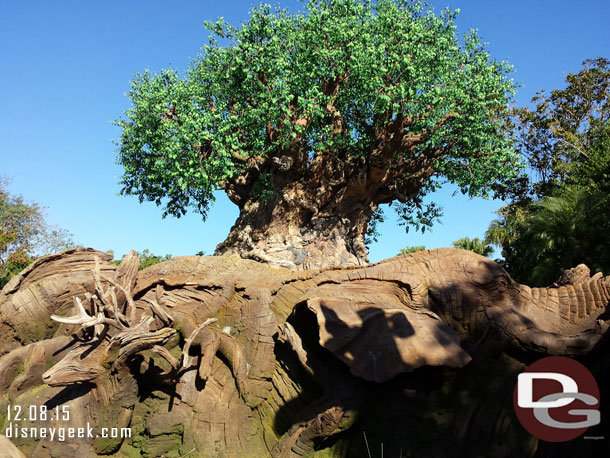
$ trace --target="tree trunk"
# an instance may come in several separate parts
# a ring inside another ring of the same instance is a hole
[[[302,187],[292,186],[270,200],[252,198],[245,203],[235,224],[232,228],[226,240],[217,246],[215,255],[238,255],[243,258],[256,260],[276,267],[298,270],[318,269],[328,267],[340,267],[363,266],[368,264],[368,255],[364,240],[371,216],[377,206],[367,200],[365,194],[358,200],[345,201],[338,196],[323,201],[317,196],[301,191]]]
[[[365,155],[357,155],[348,150],[340,152],[324,151],[309,152],[296,142],[279,155],[251,158],[244,173],[223,182],[223,187],[231,201],[240,208],[240,214],[227,239],[216,247],[215,255],[237,255],[243,258],[261,261],[273,266],[297,270],[337,267],[364,266],[369,262],[365,240],[371,218],[379,205],[396,201],[406,203],[416,198],[428,181],[436,172],[431,159],[444,152],[439,150],[430,157],[424,154],[415,154],[414,149],[422,139],[406,139],[392,131],[382,135]],[[414,157],[404,161],[398,169],[391,169],[391,163],[402,140],[413,150]],[[400,130],[400,118],[392,128]]]

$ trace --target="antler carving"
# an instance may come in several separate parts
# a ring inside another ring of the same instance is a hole
[[[134,355],[143,351],[150,350],[167,361],[171,369],[161,376],[175,382],[184,371],[191,367],[190,348],[202,330],[218,320],[210,317],[195,328],[186,339],[179,358],[174,357],[165,346],[178,332],[172,327],[175,321],[171,314],[161,305],[162,287],[158,286],[155,291],[155,299],[149,302],[150,315],[141,316],[138,321],[137,309],[132,292],[138,270],[139,260],[133,251],[122,261],[112,278],[101,275],[100,261],[96,258],[93,273],[95,284],[95,294],[86,294],[86,300],[90,307],[89,312],[79,297],[73,297],[75,314],[67,317],[52,315],[51,319],[58,322],[78,326],[82,329],[94,328],[94,333],[91,339],[74,348],[62,361],[44,374],[43,379],[48,384],[63,385],[73,381],[92,381],[103,372],[115,373],[121,370]],[[150,330],[156,318],[161,322],[162,328]],[[108,332],[111,326],[118,331],[109,337]]]
[[[74,304],[77,314],[69,317],[63,317],[52,314],[51,319],[58,322],[67,324],[80,325],[84,328],[93,327],[99,324],[109,324],[107,325],[115,324],[115,320],[108,319],[102,312],[99,312],[94,316],[89,315],[86,311],[80,299],[77,296],[73,297]]]
[[[137,309],[131,293],[138,272],[139,260],[135,252],[131,252],[121,263],[111,278],[101,275],[100,262],[96,256],[93,274],[95,285],[95,294],[86,294],[86,299],[92,312],[87,311],[80,298],[74,297],[75,314],[67,317],[52,315],[51,319],[57,322],[79,326],[84,330],[94,327],[93,336],[73,349],[65,358],[43,375],[43,379],[47,384],[63,385],[76,381],[96,381],[100,374],[107,372],[110,364],[111,372],[119,371],[133,355],[156,346],[166,344],[176,333],[176,329],[165,327],[154,331],[150,329],[155,316],[144,316],[137,322]],[[107,334],[111,326],[119,332],[111,336]],[[119,348],[118,353],[111,353],[115,347]]]

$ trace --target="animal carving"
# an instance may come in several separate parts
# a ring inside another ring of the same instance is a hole
[[[586,355],[603,345],[608,325],[605,314],[610,296],[610,278],[598,275],[560,286],[533,289],[516,283],[496,262],[459,249],[440,249],[393,258],[367,267],[293,272],[234,257],[181,257],[138,271],[139,260],[133,252],[115,269],[104,253],[80,248],[48,260],[21,274],[0,293],[0,334],[12,338],[0,347],[0,381],[4,404],[44,402],[50,408],[60,405],[70,406],[75,414],[69,427],[87,423],[131,428],[138,437],[66,442],[14,440],[31,457],[70,456],[76,451],[85,456],[123,456],[135,448],[152,457],[177,452],[191,456],[273,457],[310,456],[332,449],[336,456],[354,456],[351,433],[386,392],[411,393],[406,387],[435,367],[459,381],[463,374],[472,374],[493,342],[499,354]],[[30,315],[47,324],[33,336],[18,337],[20,328],[33,330]]]

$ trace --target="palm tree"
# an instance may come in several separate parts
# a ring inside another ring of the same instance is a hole
[[[582,263],[588,264],[592,271],[599,270],[608,256],[604,251],[608,251],[608,224],[606,206],[606,201],[601,194],[591,192],[581,187],[572,186],[566,188],[560,197],[546,197],[541,201],[535,203],[532,214],[526,221],[525,231],[523,235],[529,247],[525,254],[532,270],[532,281],[544,283],[550,283],[561,275],[562,271]]]
[[[533,203],[529,211],[523,211],[518,215],[505,213],[501,210],[499,219],[492,222],[486,236],[487,241],[502,247],[502,254],[505,259],[505,267],[516,280],[536,286],[548,285],[558,278],[564,270],[582,263],[586,264],[593,272],[610,268],[610,251],[608,245],[610,202],[603,193],[577,186],[564,186],[560,195],[546,197]]]

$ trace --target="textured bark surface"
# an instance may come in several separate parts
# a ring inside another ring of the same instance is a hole
[[[330,267],[345,267],[362,266],[368,264],[368,258],[364,240],[372,213],[377,207],[372,200],[362,197],[359,201],[344,195],[346,191],[323,191],[329,188],[322,186],[313,197],[302,183],[296,183],[283,190],[280,196],[276,196],[267,201],[256,198],[240,204],[240,214],[226,240],[217,246],[215,255],[235,255],[265,263],[269,265],[294,270],[309,270]]]
[[[179,257],[138,272],[138,257],[130,256],[116,269],[105,253],[81,249],[40,260],[0,292],[0,427],[5,431],[8,405],[65,407],[70,411],[69,421],[58,420],[54,426],[127,427],[131,428],[132,438],[66,439],[65,443],[43,439],[9,438],[25,456],[36,458],[83,456],[216,457],[358,457],[377,456],[382,443],[385,456],[450,457],[518,457],[593,456],[607,445],[602,441],[574,441],[564,444],[537,443],[518,423],[512,411],[512,396],[518,373],[533,360],[548,354],[568,355],[583,361],[596,375],[604,398],[610,378],[606,338],[610,277],[578,275],[578,281],[548,288],[532,288],[514,283],[502,268],[485,257],[457,249],[443,249],[411,254],[361,268],[289,271],[234,257]],[[589,434],[603,436],[608,428],[602,411],[602,423]]]

